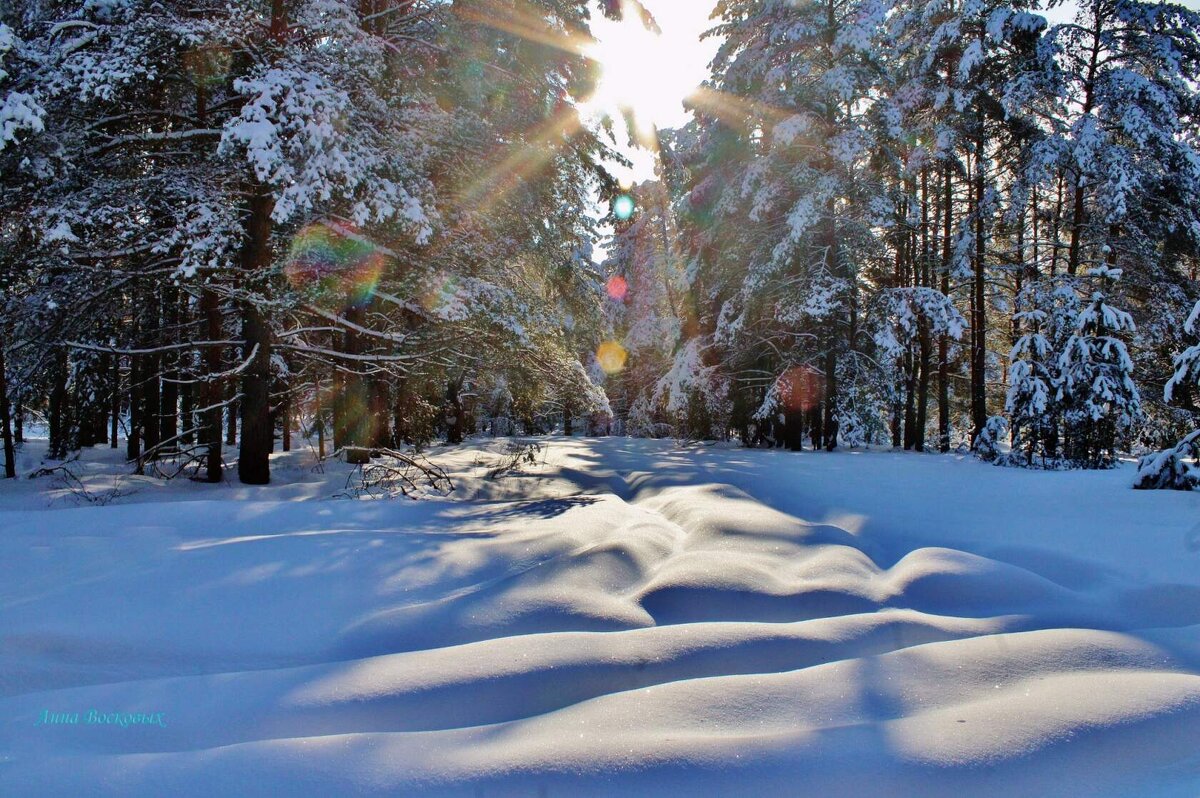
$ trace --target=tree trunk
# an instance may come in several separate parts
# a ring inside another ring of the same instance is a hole
[[[784,441],[786,448],[792,451],[802,451],[803,447],[804,417],[803,411],[791,411],[785,413],[784,432]]]
[[[0,435],[3,441],[5,478],[11,479],[16,477],[15,449],[14,445],[11,422],[10,402],[8,392],[4,351],[4,341],[0,338]]]
[[[905,358],[906,371],[905,388],[904,423],[904,450],[911,450],[915,448],[917,437],[916,422],[917,360],[912,351],[912,346]]]
[[[225,420],[226,424],[225,439],[225,445],[230,447],[237,445],[237,424],[240,413],[240,400],[235,397],[231,397],[225,411]]]
[[[823,447],[823,431],[822,427],[821,402],[819,401],[808,411],[809,419],[809,425],[811,440],[814,451],[819,450]]]
[[[1076,176],[1074,190],[1070,248],[1069,250],[1068,273],[1073,276],[1077,274],[1081,262],[1083,230],[1087,223],[1085,200],[1085,176],[1081,174]],[[1094,10],[1094,26],[1091,32],[1092,44],[1090,48],[1088,70],[1084,81],[1082,115],[1089,116],[1093,110],[1095,98],[1095,82],[1102,46],[1103,24],[1104,18],[1097,6]]]
[[[195,431],[196,427],[195,412],[195,385],[189,381],[179,386],[180,408],[181,444],[189,446],[193,445],[196,441]],[[188,366],[188,374],[194,374],[194,362]]]
[[[833,333],[824,359],[825,381],[825,412],[823,436],[826,451],[833,451],[837,446],[839,430],[838,408],[839,402],[839,387],[837,375],[838,351],[841,342],[838,330],[839,325],[836,321],[833,325]],[[826,206],[827,224],[825,259],[825,267],[832,276],[841,276],[841,260],[837,255],[837,239],[836,206],[834,200],[830,200]],[[847,324],[848,328],[853,329],[853,319],[849,319]],[[829,2],[829,14],[832,15],[833,2]],[[853,285],[850,289],[852,295],[854,290]]]
[[[52,385],[49,400],[49,433],[48,458],[55,460],[64,460],[70,448],[69,440],[70,428],[67,385],[69,363],[65,347],[56,346],[51,356],[51,379]]]
[[[110,448],[117,449],[119,444],[119,423],[121,404],[120,355],[114,355],[111,360],[110,369],[110,408],[109,412],[110,428],[109,432]]]
[[[215,346],[206,346],[203,351],[203,362],[206,381],[202,383],[203,423],[199,441],[206,447],[205,460],[206,481],[210,483],[221,482],[223,469],[222,448],[223,392],[221,382],[214,377],[222,371],[222,348]],[[211,289],[206,288],[201,292],[200,307],[205,326],[206,335],[210,341],[222,340],[222,322],[218,297]],[[231,427],[234,414],[230,405]]]
[[[355,371],[343,374],[341,382],[342,388],[336,421],[340,429],[340,441],[335,440],[335,447],[343,447],[347,463],[364,464],[370,461],[370,448],[372,444],[372,417],[367,377],[357,371],[358,361],[350,360],[346,365]],[[362,334],[350,327],[344,331],[343,351],[350,355],[360,355],[363,349]],[[359,327],[366,325],[365,308],[351,307],[345,313],[347,320]]]
[[[464,410],[459,394],[461,383],[452,381],[447,384],[446,394],[447,430],[447,442],[451,444],[460,444],[463,440],[463,416]],[[569,421],[565,434],[570,435]],[[565,415],[569,412],[564,410]]]
[[[931,341],[928,321],[924,315],[918,320],[919,332],[919,349],[918,360],[919,374],[916,419],[916,432],[914,446],[917,451],[924,451],[930,381],[929,376],[931,360]],[[918,269],[919,282],[922,287],[931,286],[932,280],[930,226],[930,210],[928,176],[928,169],[924,168],[921,175],[921,200],[922,208],[921,237],[921,257]]]
[[[938,447],[940,452],[947,453],[950,449],[950,408],[949,385],[949,337],[945,332],[939,335],[938,348]],[[943,223],[943,243],[940,283],[940,290],[947,297],[950,293],[950,276],[952,252],[952,231],[953,209],[952,178],[950,166],[946,164],[944,172]]]
[[[280,413],[282,428],[282,451],[287,452],[291,452],[291,445],[292,441],[291,437],[292,417],[291,398],[289,394],[283,401]]]
[[[251,361],[249,367],[243,372],[241,406],[241,435],[238,466],[238,478],[243,484],[265,485],[270,483],[270,457],[274,442],[273,426],[270,411],[270,331],[261,311],[248,301],[243,309],[243,358]]]
[[[399,448],[405,444],[408,438],[408,433],[405,415],[408,403],[407,396],[407,381],[405,377],[401,376],[396,386],[395,394],[393,399],[392,444],[394,448]]]
[[[161,415],[160,368],[161,358],[154,354],[142,355],[142,390],[143,408],[142,412],[143,426],[143,459],[154,459],[158,452],[151,452],[161,443]]]
[[[242,374],[241,420],[242,424],[238,466],[239,479],[243,484],[264,485],[270,483],[270,455],[273,450],[274,437],[270,408],[270,381],[271,341],[270,328],[259,307],[251,299],[242,303],[243,359],[251,361]],[[273,200],[266,187],[256,186],[249,202],[246,236],[240,255],[241,269],[247,280],[263,280],[271,259],[270,242],[272,223]]]
[[[161,390],[159,410],[160,429],[160,441],[164,442],[166,451],[176,452],[179,447],[179,441],[173,441],[179,433],[179,354],[175,351],[169,351],[161,356],[162,367],[164,371]],[[176,328],[179,323],[179,302],[178,291],[169,285],[162,291],[163,317],[164,328],[168,330]]]
[[[984,137],[981,130],[976,139],[975,168],[975,257],[973,281],[971,373],[972,444],[983,430],[987,420],[986,393],[986,269],[986,227],[984,217],[985,169],[984,165],[985,153]]]
[[[836,448],[839,429],[839,421],[837,415],[837,400],[838,388],[836,371],[837,363],[837,353],[831,348],[826,354],[824,367],[826,373],[825,377],[826,391],[824,415],[824,426],[822,435],[826,451],[832,451]]]
[[[369,380],[370,396],[369,414],[370,418],[370,438],[369,445],[373,448],[386,448],[389,444],[390,435],[388,422],[388,385],[383,379],[374,377]]]
[[[127,460],[138,462],[140,471],[142,413],[141,356],[136,354],[130,354],[129,416],[129,426],[126,443],[126,452]]]

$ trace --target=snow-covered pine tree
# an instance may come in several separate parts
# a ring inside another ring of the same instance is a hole
[[[1142,458],[1139,462],[1134,487],[1140,489],[1163,489],[1190,490],[1200,485],[1200,429],[1195,429],[1172,447]],[[1188,347],[1175,358],[1175,371],[1164,387],[1164,402],[1178,404],[1191,409],[1195,413],[1197,393],[1200,388],[1200,342]],[[1194,339],[1200,336],[1200,303],[1198,301],[1183,324],[1183,331]]]
[[[762,396],[788,364],[802,364],[823,377],[819,419],[792,418],[788,423],[806,424],[827,449],[836,447],[840,420],[856,412],[846,401],[839,379],[855,379],[862,365],[858,356],[859,258],[868,251],[874,216],[868,209],[876,185],[869,170],[870,140],[866,122],[879,69],[876,44],[887,11],[885,3],[872,1],[789,4],[751,0],[732,0],[718,4],[716,34],[724,39],[715,61],[711,90],[700,97],[701,145],[733,159],[710,160],[687,201],[691,208],[711,207],[713,228],[730,232],[718,248],[699,245],[691,251],[703,281],[722,292],[712,298],[708,327],[718,340],[732,343],[731,365],[746,378],[737,389]],[[756,403],[736,399],[734,403],[753,411]]]
[[[1062,405],[1064,422],[1063,452],[1067,459],[1085,467],[1094,468],[1107,467],[1115,461],[1118,442],[1126,437],[1134,424],[1142,415],[1140,394],[1133,380],[1133,364],[1124,341],[1118,335],[1135,331],[1133,319],[1129,314],[1108,304],[1104,284],[1112,284],[1121,277],[1121,271],[1100,265],[1089,273],[1097,284],[1092,294],[1091,303],[1080,312],[1076,331],[1068,337],[1057,361],[1058,372],[1055,399]]]
[[[1045,330],[1050,321],[1047,312],[1030,299],[1039,287],[1035,284],[1026,288],[1023,296],[1017,299],[1024,306],[1014,314],[1014,321],[1019,331],[1019,336],[1010,353],[1009,385],[1004,409],[1010,420],[1012,448],[1028,465],[1034,462],[1035,457],[1040,457],[1044,463],[1057,429],[1058,410],[1055,401],[1056,369],[1055,352],[1051,338]]]

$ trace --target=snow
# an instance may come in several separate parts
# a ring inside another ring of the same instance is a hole
[[[875,452],[800,454],[642,440],[549,438],[538,463],[499,480],[486,478],[508,441],[482,441],[432,453],[459,486],[452,499],[415,502],[331,499],[346,482],[345,465],[316,463],[309,449],[274,456],[275,485],[255,488],[124,477],[121,496],[105,506],[80,505],[50,477],[0,483],[0,793],[7,795],[684,795],[813,793],[831,795],[1195,795],[1200,785],[1200,495],[1131,489],[1132,464],[1101,472],[1041,472],[995,468],[964,457]],[[118,467],[109,449],[95,449],[75,466],[95,496],[111,488]],[[162,716],[162,723],[85,723],[92,712]],[[45,712],[81,714],[79,724],[34,725]],[[34,441],[19,457],[24,472],[35,468],[42,443]]]

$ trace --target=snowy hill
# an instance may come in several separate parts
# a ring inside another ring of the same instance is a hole
[[[301,452],[278,456],[273,468],[292,482],[254,489],[143,481],[107,507],[48,505],[43,479],[0,487],[0,795],[93,795],[1158,795],[1195,796],[1200,780],[1200,495],[1130,490],[1132,471],[1043,473],[1001,469],[951,457],[887,453],[795,454],[633,440],[556,438],[535,463],[495,480],[484,476],[501,458],[495,441],[437,454],[459,486],[452,499],[416,502],[331,500],[346,472],[317,472]]]

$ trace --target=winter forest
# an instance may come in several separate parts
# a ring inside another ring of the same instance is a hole
[[[798,784],[825,795],[1195,795],[1200,788],[1200,480],[1200,9],[1140,0],[0,0],[0,563],[0,793],[151,795],[791,795]]]
[[[586,3],[288,2],[143,7],[133,2],[10,3],[0,33],[2,65],[3,250],[6,466],[28,418],[45,419],[52,457],[121,437],[136,469],[185,451],[211,482],[222,479],[222,442],[238,445],[237,477],[249,485],[269,482],[269,452],[299,427],[355,460],[377,448],[459,441],[472,432],[608,431],[815,450],[881,444],[918,450],[970,447],[985,457],[1035,467],[1107,467],[1120,454],[1172,449],[1172,463],[1153,462],[1145,483],[1190,488],[1196,446],[1196,260],[1200,231],[1200,163],[1195,146],[1200,16],[1179,6],[1109,1],[1082,4],[1074,20],[1050,27],[1036,9],[984,2],[720,2],[711,18],[720,46],[688,126],[650,134],[661,155],[658,179],[623,188],[611,176],[613,119],[588,127],[577,108],[598,72],[587,50]],[[607,225],[616,230],[602,262],[594,250]]]

